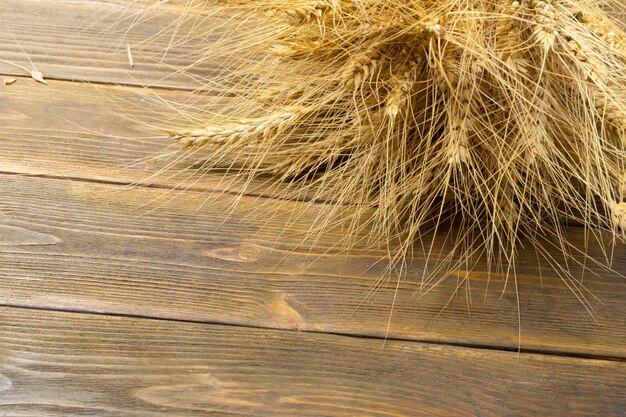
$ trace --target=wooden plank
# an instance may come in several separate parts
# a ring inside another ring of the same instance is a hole
[[[0,171],[7,172],[78,178],[129,184],[134,183],[173,187],[193,185],[194,189],[235,191],[238,187],[230,181],[222,181],[224,175],[188,170],[193,163],[202,160],[202,154],[181,160],[170,156],[178,147],[167,137],[166,130],[181,123],[181,117],[170,108],[193,99],[200,107],[218,106],[225,101],[208,94],[195,94],[179,91],[159,91],[158,97],[151,90],[112,86],[102,86],[54,81],[45,86],[29,79],[20,78],[15,84],[0,87]],[[262,181],[251,183],[251,193],[271,194],[274,188]]]
[[[149,101],[150,93],[142,95],[130,88],[100,87],[52,82],[47,87],[21,79],[17,84],[1,88],[0,112],[3,128],[0,132],[0,164],[2,171],[84,178],[127,183],[144,179],[159,168],[159,164],[148,161],[123,170],[121,166],[161,150],[168,141],[158,136],[162,133],[146,124],[157,121],[164,124],[172,112],[166,106]],[[31,295],[19,289],[24,277],[33,276],[27,266],[17,288],[19,302],[28,303],[31,299],[43,305],[65,305],[150,315],[173,315],[208,321],[212,320],[312,330],[353,332],[384,336],[390,301],[389,293],[367,307],[368,315],[349,316],[374,281],[377,271],[363,272],[380,257],[358,253],[347,262],[338,257],[321,269],[308,269],[318,280],[310,279],[301,267],[306,258],[302,251],[293,255],[292,262],[283,271],[277,266],[285,251],[295,248],[295,241],[283,242],[279,250],[269,250],[285,223],[273,222],[271,232],[255,243],[269,256],[248,264],[248,275],[265,264],[264,275],[253,298],[246,300],[244,312],[222,311],[218,308],[222,295],[204,287],[204,305],[198,313],[187,297],[196,290],[187,289],[177,300],[180,305],[172,311],[161,308],[169,300],[162,287],[170,274],[187,274],[180,271],[173,273],[171,265],[160,266],[164,261],[163,256],[172,250],[168,244],[154,248],[147,241],[141,241],[137,266],[140,285],[155,278],[146,275],[139,263],[145,261],[160,267],[155,286],[161,289],[139,292],[147,303],[136,306],[122,295],[109,305],[95,303],[106,289],[98,288],[88,296],[65,281],[68,276],[59,273],[60,287],[51,293]],[[542,292],[531,254],[527,254],[529,290],[531,302],[523,301],[523,347],[584,352],[589,347],[591,354],[622,356],[624,319],[617,306],[624,304],[622,282],[618,277],[605,274],[599,282],[608,282],[605,288],[591,288],[607,305],[598,307],[601,328],[596,328],[583,309],[562,285]],[[403,307],[398,305],[390,331],[391,336],[511,347],[517,345],[515,301],[509,297],[504,307],[489,311],[488,315],[501,314],[501,319],[488,319],[477,329],[468,330],[463,297],[443,326],[436,314],[450,295],[453,283],[443,287],[441,295],[434,295],[432,304],[411,299],[410,294],[417,286],[417,270],[402,288],[408,310],[398,316]],[[236,238],[232,246],[214,241],[209,257],[218,259],[215,271],[249,256],[248,249],[256,254],[257,246],[248,246],[249,236],[241,234],[238,228],[244,220],[237,220],[231,228]],[[176,207],[179,213],[186,213],[187,219],[199,217],[192,227],[205,234],[184,239],[202,247],[206,233],[220,233],[216,227],[224,218],[223,214],[206,212],[205,218],[193,211],[206,199],[206,195],[191,194],[191,204],[185,200],[179,205],[192,204],[193,210]],[[69,242],[81,244],[54,255],[54,269],[67,253],[81,254],[87,247],[98,247],[100,232],[84,231],[74,225],[72,232],[84,236],[78,239],[68,236]],[[280,301],[275,305],[267,301],[263,285],[277,281],[276,276],[289,277],[278,285],[276,300],[299,304],[301,298],[311,303],[310,311],[296,315]],[[200,288],[206,285],[206,254],[199,254],[196,246],[185,247],[191,254],[192,264],[201,265],[191,280],[191,287]],[[127,210],[160,195],[163,191],[153,190],[106,214],[128,219]],[[126,270],[124,265],[116,264],[105,282],[121,291]],[[203,189],[233,189],[212,176],[206,176],[194,185]],[[120,255],[119,249],[135,238],[132,233],[122,234],[107,255]],[[75,260],[64,273],[98,276]],[[184,100],[186,92],[161,92],[166,100]],[[74,209],[72,216],[79,217],[95,208],[83,203]],[[545,310],[557,308],[563,309],[556,323],[543,323],[552,315]],[[151,179],[154,184],[177,184],[164,173]],[[475,306],[482,304],[482,297],[476,297],[472,321],[483,321]],[[214,279],[226,280],[226,289],[238,275],[238,271]],[[559,301],[550,305],[541,297],[551,290]],[[184,258],[185,250],[179,250],[176,257],[166,257],[170,262]],[[236,311],[241,302],[232,297],[229,307]],[[329,302],[311,302],[313,296],[325,296]],[[96,193],[91,203],[98,209],[100,194]],[[249,233],[259,228],[257,224],[247,223]],[[327,319],[334,311],[340,316],[339,321]],[[430,315],[414,324],[415,315]],[[245,199],[247,208],[255,205],[254,200]],[[9,229],[13,235],[20,235],[22,229]],[[237,290],[246,294],[250,289],[245,285]],[[615,267],[623,271],[623,260],[619,260]],[[189,223],[182,223],[179,230],[188,230]],[[327,247],[318,247],[314,253],[319,255]],[[199,100],[214,100],[209,96],[197,96]],[[332,282],[353,279],[351,284]],[[306,318],[307,324],[300,323],[298,315]],[[43,188],[42,194],[58,192]],[[19,206],[27,214],[31,207]],[[149,301],[157,291],[156,302]],[[494,294],[488,300],[499,302]],[[54,194],[48,194],[47,200],[55,199]],[[342,288],[335,296],[336,285]],[[371,324],[370,315],[377,316]]]
[[[205,80],[214,74],[215,67],[207,64],[195,66],[192,72],[182,72],[195,61],[193,51],[206,45],[207,38],[196,42],[192,39],[183,45],[171,45],[171,32],[167,29],[182,13],[185,5],[160,2],[156,8],[154,2],[98,1],[81,2],[67,0],[50,2],[31,0],[4,0],[0,14],[0,73],[22,75],[26,73],[10,64],[16,64],[30,68],[34,64],[47,78],[136,85],[145,85],[184,89],[195,89],[203,86]],[[209,26],[214,26],[213,20],[200,12],[208,6],[199,6],[191,10],[194,14],[178,30],[183,34],[187,26],[200,22]],[[126,46],[127,42],[131,47],[135,67],[130,68]]]
[[[381,351],[381,341],[350,337],[124,318],[2,308],[0,312],[0,387],[0,409],[4,416],[180,416],[361,416],[365,417],[470,416],[500,417],[515,416],[622,416],[626,402],[626,363],[514,353],[389,341]]]
[[[124,191],[119,186],[84,182],[1,175],[0,180],[0,235],[0,303],[189,320],[276,328],[385,337],[395,288],[394,280],[363,306],[357,308],[382,273],[381,253],[358,248],[348,257],[331,247],[341,239],[342,231],[330,230],[317,240],[304,240],[308,224],[326,208],[322,205],[267,201],[259,210],[260,199],[244,196],[231,211],[232,197],[189,191],[174,198],[161,189],[136,188]],[[591,300],[599,325],[594,322],[586,310],[555,274],[548,269],[540,271],[534,253],[522,250],[517,271],[521,308],[521,349],[602,356],[626,358],[626,280],[617,274],[598,270],[599,277],[588,274],[585,285],[600,301]],[[466,297],[466,286],[454,297],[462,270],[454,270],[434,290],[419,296],[424,260],[417,259],[400,285],[388,333],[390,338],[518,349],[517,301],[511,281],[503,295],[505,276],[494,274],[489,278],[484,263],[470,273],[471,291]],[[584,245],[583,229],[571,228],[571,241]],[[626,272],[626,258],[616,256],[615,269]],[[590,245],[589,252],[600,257],[599,247]],[[435,245],[447,248],[440,238]]]
[[[202,152],[183,159],[172,156],[179,147],[167,137],[166,130],[182,123],[180,115],[173,111],[171,106],[184,105],[191,99],[201,108],[216,107],[228,102],[209,94],[193,94],[189,92],[160,90],[157,95],[151,90],[126,87],[94,85],[52,81],[47,86],[28,79],[19,79],[16,83],[0,89],[0,166],[1,172],[85,179],[126,184],[137,183],[162,187],[175,187],[234,192],[243,188],[242,184],[234,182],[232,177],[225,179],[222,174],[190,169],[196,163],[203,161]],[[264,179],[247,184],[247,193],[254,195],[271,195],[279,189]]]

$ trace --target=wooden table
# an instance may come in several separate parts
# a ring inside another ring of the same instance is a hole
[[[171,72],[189,64],[183,49],[160,64],[158,43],[133,49],[135,68],[129,68],[126,48],[110,30],[121,17],[132,17],[133,7],[121,7],[123,0],[1,0],[0,9],[0,74],[17,78],[17,83],[0,88],[0,416],[321,416],[626,416],[626,279],[626,247],[616,246],[612,271],[597,269],[584,278],[594,319],[553,270],[539,264],[531,251],[523,252],[517,273],[521,312],[521,337],[515,291],[503,289],[505,276],[494,274],[486,292],[487,269],[471,271],[472,292],[456,291],[459,270],[427,294],[419,294],[422,263],[418,259],[400,286],[392,318],[388,323],[395,282],[357,308],[379,276],[379,252],[358,248],[346,257],[332,247],[340,235],[330,231],[304,248],[300,245],[308,223],[325,209],[324,204],[278,203],[265,195],[245,195],[231,211],[236,188],[213,174],[198,175],[192,188],[184,192],[171,191],[179,179],[169,177],[154,158],[168,143],[153,122],[166,120],[171,110],[160,100],[183,101],[212,73],[209,65],[191,77]],[[133,44],[158,30],[185,2],[175,1],[153,8],[155,18],[138,26],[126,39]],[[12,64],[32,67],[27,55],[49,84],[36,83]],[[584,231],[574,227],[568,229],[573,243],[585,245]],[[249,216],[262,199],[269,216]],[[601,257],[601,246],[589,240],[587,251]],[[288,223],[294,212],[302,218]]]

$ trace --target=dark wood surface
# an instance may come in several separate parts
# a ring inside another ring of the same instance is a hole
[[[115,50],[119,36],[110,29],[136,11],[122,1],[4,0],[0,9],[0,61],[0,76],[18,76],[16,83],[0,87],[0,324],[0,416],[132,415],[149,416],[225,415],[268,416],[615,416],[626,414],[626,247],[617,245],[613,253],[613,271],[596,267],[584,277],[593,317],[548,265],[539,265],[533,252],[522,250],[517,272],[521,312],[521,336],[516,295],[501,274],[488,275],[484,263],[470,273],[471,293],[457,291],[457,278],[467,272],[457,269],[426,295],[419,292],[424,261],[417,258],[400,287],[391,322],[389,318],[395,282],[361,305],[380,275],[382,253],[360,246],[347,256],[336,248],[343,234],[330,229],[317,240],[306,239],[307,225],[329,207],[321,203],[277,202],[272,197],[273,188],[262,184],[232,204],[240,185],[216,175],[192,173],[185,193],[173,189],[187,173],[172,177],[184,164],[161,173],[169,143],[159,128],[172,122],[170,109],[157,95],[171,103],[185,102],[212,72],[210,65],[192,75],[167,75],[190,64],[181,50],[160,64],[159,41],[133,51],[135,67],[129,68],[125,47]],[[137,27],[129,42],[157,33],[186,2],[168,2],[154,9],[155,18]],[[600,259],[603,246],[587,238],[582,228],[568,228],[571,242]],[[44,86],[5,62],[31,66],[23,51],[50,82]],[[210,93],[194,96],[199,102],[220,105]]]
[[[14,308],[0,308],[0,414],[9,415],[66,416],[70,415],[127,416],[392,416],[396,417],[469,416],[621,416],[624,410],[623,377],[626,365],[621,362],[531,354],[514,354],[498,351],[396,341],[388,341],[383,351],[379,340],[313,333],[269,330],[163,320],[142,319]]]

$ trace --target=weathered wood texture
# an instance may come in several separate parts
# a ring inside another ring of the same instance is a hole
[[[1,274],[0,297],[3,303],[214,322],[384,337],[394,289],[394,282],[356,311],[381,272],[381,266],[370,269],[382,255],[358,249],[346,258],[331,247],[340,239],[340,233],[331,231],[299,248],[308,225],[325,207],[267,201],[265,209],[250,217],[250,212],[258,208],[258,199],[243,196],[229,216],[232,195],[207,199],[207,193],[190,191],[163,202],[165,190],[141,187],[124,191],[114,185],[2,175],[0,181],[3,243],[0,247]],[[542,280],[533,253],[524,251],[517,271],[522,312],[522,348],[527,349],[571,352],[586,355],[625,357],[626,335],[626,279],[607,272],[588,279],[587,286],[604,304],[593,302],[599,324],[595,324],[585,309],[554,273],[544,269]],[[518,329],[516,299],[511,285],[502,297],[503,276],[491,275],[490,290],[485,292],[488,275],[481,268],[471,273],[471,319],[464,288],[442,311],[457,286],[457,278],[448,278],[423,297],[414,295],[419,289],[422,263],[418,260],[400,286],[388,337],[518,349]],[[583,243],[583,229],[571,229],[572,240]],[[614,266],[622,271],[626,268],[623,257]],[[301,221],[287,221],[297,213]]]
[[[123,29],[139,9],[125,0],[58,1],[4,0],[0,12],[0,74],[24,74],[7,62],[30,67],[28,56],[47,79],[82,80],[105,85],[52,81],[46,87],[25,77],[0,89],[0,302],[0,403],[0,414],[10,416],[126,415],[147,416],[227,415],[272,416],[466,416],[619,416],[626,408],[626,291],[624,246],[615,249],[614,273],[599,269],[584,278],[598,325],[554,271],[540,268],[532,251],[522,251],[517,271],[521,308],[521,349],[549,354],[515,353],[519,345],[517,301],[511,281],[503,294],[505,276],[487,273],[484,263],[470,273],[471,293],[456,283],[466,272],[458,269],[426,295],[418,294],[424,261],[418,258],[399,288],[392,319],[388,322],[395,281],[357,308],[380,276],[382,253],[360,247],[346,257],[333,246],[343,237],[341,231],[331,229],[317,239],[305,239],[308,225],[328,206],[253,197],[256,192],[271,196],[273,189],[262,184],[232,205],[239,186],[212,174],[179,172],[186,164],[176,164],[164,172],[163,148],[169,144],[161,129],[177,123],[168,104],[195,100],[200,104],[221,105],[210,93],[190,94],[216,71],[210,63],[187,74],[190,46],[170,45],[168,36],[157,37],[149,46],[140,42],[162,30],[190,1],[145,2],[151,16],[122,38]],[[582,228],[569,228],[572,243],[601,259],[601,246],[586,240]],[[170,191],[187,176],[193,191]],[[199,0],[193,15],[214,19]],[[135,68],[128,68],[126,41],[132,46]],[[158,90],[130,87],[146,85],[164,87]],[[137,182],[146,186],[128,188],[120,186]]]
[[[0,413],[5,416],[219,416],[392,416],[399,417],[438,416],[533,417],[622,416],[626,402],[623,384],[626,373],[626,363],[528,354],[518,356],[514,353],[389,341],[381,352],[379,342],[361,338],[149,320],[0,308]]]
[[[214,73],[215,67],[209,64],[195,67],[192,73],[183,71],[195,60],[189,52],[206,45],[206,40],[190,41],[183,45],[172,43],[171,32],[166,29],[174,24],[187,2],[161,2],[155,7],[156,2],[98,1],[85,2],[72,0],[50,1],[26,0],[3,0],[0,12],[0,60],[0,73],[24,75],[24,71],[8,63],[16,64],[30,68],[32,64],[48,78],[122,84],[156,86],[181,89],[195,89],[203,86],[203,82]],[[188,20],[183,22],[179,29],[183,34],[186,25],[201,24],[214,25],[208,11],[198,19],[198,12],[203,9],[202,2],[195,1],[201,5],[190,11]],[[131,70],[127,55],[126,44],[131,46],[134,66]],[[151,37],[151,43],[144,42]],[[132,30],[126,30],[132,25]]]
[[[122,183],[142,182],[170,186],[179,185],[189,174],[171,175],[189,166],[185,163],[175,164],[166,172],[159,172],[167,163],[167,146],[172,144],[163,130],[179,121],[165,102],[184,102],[192,96],[189,92],[160,90],[158,100],[150,90],[112,86],[101,86],[54,81],[45,86],[27,78],[20,78],[15,84],[0,87],[0,171],[79,178]],[[229,184],[219,183],[219,177],[214,175],[192,175],[185,184],[192,184],[197,189],[227,189]],[[217,99],[209,95],[193,95],[197,100],[218,105]]]
[[[261,202],[248,196],[240,200],[238,215],[226,216],[232,195],[216,199],[205,193],[169,193],[162,189],[138,189],[120,194],[119,187],[56,181],[32,180],[9,177],[1,185],[10,203],[5,203],[3,224],[60,237],[54,245],[4,245],[10,270],[3,297],[7,303],[31,303],[52,308],[71,308],[287,328],[385,336],[394,285],[352,315],[378,277],[381,268],[366,271],[382,256],[359,250],[348,258],[339,255],[322,256],[322,260],[306,267],[308,246],[299,247],[308,224],[325,207],[283,203],[279,213],[303,212],[301,220],[293,224],[289,235],[281,235],[290,216],[246,219],[246,213]],[[0,171],[128,184],[149,178],[148,183],[161,186],[175,186],[182,177],[171,178],[171,170],[153,176],[165,163],[158,160],[135,161],[160,153],[168,143],[153,123],[167,123],[168,107],[150,99],[150,94],[133,88],[51,82],[46,87],[24,78],[1,91],[0,118],[5,128],[0,133]],[[599,324],[595,324],[589,314],[554,273],[544,270],[542,280],[533,252],[524,252],[519,271],[522,306],[522,348],[624,357],[626,312],[626,280],[606,272],[586,280],[589,289],[601,302],[592,301]],[[389,337],[512,348],[518,347],[517,307],[512,288],[500,299],[503,277],[492,277],[491,289],[484,300],[487,274],[479,269],[472,274],[471,320],[465,294],[456,296],[443,314],[438,314],[453,293],[457,280],[449,279],[426,297],[416,297],[420,276],[419,262],[401,288],[389,331]],[[200,190],[237,190],[214,175],[192,176],[193,187]],[[335,232],[313,246],[310,258],[320,257],[340,237]],[[142,205],[160,197],[161,202],[174,198],[168,206],[151,212]],[[160,91],[166,100],[183,101],[189,92]],[[582,230],[572,229],[572,239],[581,247],[585,245]],[[626,271],[623,257],[618,256],[614,265],[617,271]],[[131,294],[126,290],[131,284],[137,288]],[[598,246],[588,248],[599,256]],[[199,100],[212,100],[211,96],[199,96]]]

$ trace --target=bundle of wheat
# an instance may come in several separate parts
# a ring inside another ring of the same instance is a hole
[[[535,245],[539,252],[545,251],[544,238],[548,237],[566,253],[570,249],[560,224],[572,221],[622,239],[626,221],[626,44],[623,1],[551,0],[490,1],[486,0],[313,0],[224,2],[209,29],[221,35],[198,54],[198,65],[207,60],[221,63],[219,74],[211,81],[233,102],[217,114],[206,114],[194,125],[170,133],[189,153],[204,155],[206,168],[229,162],[230,169],[249,178],[264,174],[297,187],[284,188],[285,198],[302,192],[332,202],[333,209],[325,215],[349,224],[347,239],[366,230],[373,242],[388,244],[391,266],[401,265],[427,230],[437,229],[444,221],[453,220],[455,248],[451,258],[482,254],[495,264],[512,266],[517,248],[523,241]]]

